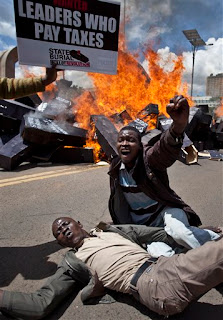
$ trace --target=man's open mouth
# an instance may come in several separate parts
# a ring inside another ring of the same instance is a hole
[[[65,233],[65,235],[68,239],[72,237],[72,233],[68,228]]]
[[[129,155],[130,154],[130,150],[124,149],[122,149],[121,152],[122,155]]]

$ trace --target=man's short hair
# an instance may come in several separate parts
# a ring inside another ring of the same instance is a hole
[[[120,129],[119,133],[120,133],[125,130],[128,130],[133,131],[137,133],[137,137],[140,143],[141,143],[141,136],[142,138],[141,134],[137,128],[133,126],[129,125],[125,126],[124,127]]]

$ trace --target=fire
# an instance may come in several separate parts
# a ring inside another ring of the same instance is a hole
[[[219,118],[223,117],[223,96],[221,99],[221,103],[217,109],[216,108],[215,113],[216,117],[220,117]]]
[[[172,63],[172,70],[167,72],[160,64],[160,58],[159,54],[150,48],[144,51],[144,55],[148,65],[149,75],[142,66],[137,61],[137,56],[130,53],[126,48],[124,36],[121,34],[119,48],[122,47],[118,54],[118,70],[117,75],[111,75],[92,73],[88,73],[95,87],[90,91],[84,91],[79,97],[75,99],[74,110],[75,117],[80,127],[88,130],[89,138],[86,147],[95,147],[95,159],[99,161],[99,154],[100,148],[94,136],[95,132],[91,123],[91,115],[97,115],[101,114],[110,117],[115,114],[126,110],[132,119],[136,119],[140,111],[146,107],[150,103],[157,104],[159,108],[159,113],[168,117],[166,110],[166,106],[174,95],[181,94],[188,98],[190,105],[192,102],[188,96],[187,91],[187,84],[182,84],[182,77],[184,68],[183,63],[183,57],[178,55]],[[47,101],[55,97],[56,87],[52,83],[40,97]],[[150,129],[156,128],[156,117],[150,116],[145,119],[148,124]]]
[[[88,139],[85,146],[83,147],[88,147],[93,148],[94,152],[94,160],[96,163],[100,161],[100,156],[101,148],[99,144],[96,139],[95,134],[95,128],[93,124],[92,123],[90,130],[88,132]]]
[[[42,101],[46,102],[50,101],[55,98],[56,94],[56,93],[58,90],[56,86],[52,83],[47,86],[46,87],[44,92],[39,92],[38,94],[40,97]]]
[[[182,76],[184,68],[182,56],[177,57],[173,63],[172,71],[166,72],[159,64],[160,57],[157,53],[150,49],[145,54],[149,68],[149,76],[144,69],[137,61],[134,55],[125,51],[119,51],[118,64],[118,70],[117,75],[111,75],[92,73],[88,74],[94,84],[94,88],[93,92],[84,92],[76,101],[75,109],[77,122],[84,128],[89,130],[90,126],[90,116],[96,114],[102,114],[108,117],[126,110],[133,119],[137,118],[138,113],[150,103],[158,104],[159,109],[159,113],[168,117],[166,110],[166,106],[174,95],[178,94],[182,94],[190,100],[187,93],[188,88],[186,84],[182,84]],[[147,121],[150,129],[156,128],[156,119],[149,117],[143,121]],[[93,141],[91,134],[87,146],[92,146],[91,143]]]
[[[190,103],[193,101],[189,99],[187,92],[188,89],[187,84],[182,84],[182,74],[184,69],[183,62],[183,56],[178,56],[174,62],[173,60],[173,66],[172,71],[166,72],[159,64],[159,55],[155,52],[150,49],[146,53],[146,57],[148,62],[149,68],[149,72],[151,80],[148,90],[149,90],[149,98],[152,103],[158,104],[159,108],[159,113],[169,117],[166,111],[166,106],[171,98],[178,94],[181,94],[188,98]]]
[[[55,98],[56,94],[56,93],[58,90],[56,86],[52,83],[47,86],[46,87],[44,92],[39,92],[38,94],[40,97],[42,101],[47,102]],[[24,66],[20,66],[24,75],[24,77],[28,78],[33,77],[37,77],[33,73],[29,71],[27,67],[23,65]],[[45,69],[43,68],[41,68],[42,74],[45,74]],[[60,74],[58,72],[58,79],[60,78]]]
[[[174,63],[174,69],[170,72],[166,72],[158,65],[159,59],[159,55],[150,49],[146,55],[149,66],[150,78],[141,65],[136,60],[132,54],[121,51],[119,52],[118,67],[118,71],[117,75],[111,75],[91,73],[88,74],[94,84],[94,93],[86,92],[76,100],[77,120],[83,128],[88,129],[90,122],[90,116],[93,114],[102,114],[108,117],[125,109],[134,120],[138,113],[150,103],[158,104],[160,113],[167,116],[165,109],[170,99],[175,95],[180,93],[187,97],[187,86],[182,87],[182,73],[184,69],[183,65],[182,56],[178,57]]]

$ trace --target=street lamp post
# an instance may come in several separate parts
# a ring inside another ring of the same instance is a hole
[[[194,73],[195,55],[198,47],[205,46],[206,44],[202,38],[201,38],[196,29],[191,29],[193,30],[183,30],[183,32],[185,36],[189,41],[191,43],[193,50],[192,65],[192,69],[191,86],[191,98],[193,94],[193,87]]]

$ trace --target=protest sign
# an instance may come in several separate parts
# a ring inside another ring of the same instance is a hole
[[[85,0],[14,0],[15,17],[19,60],[20,64],[28,65],[43,66],[48,67],[53,64],[57,64],[59,69],[65,69],[112,74],[116,74],[117,70],[118,42],[120,10],[120,3],[115,1]]]

